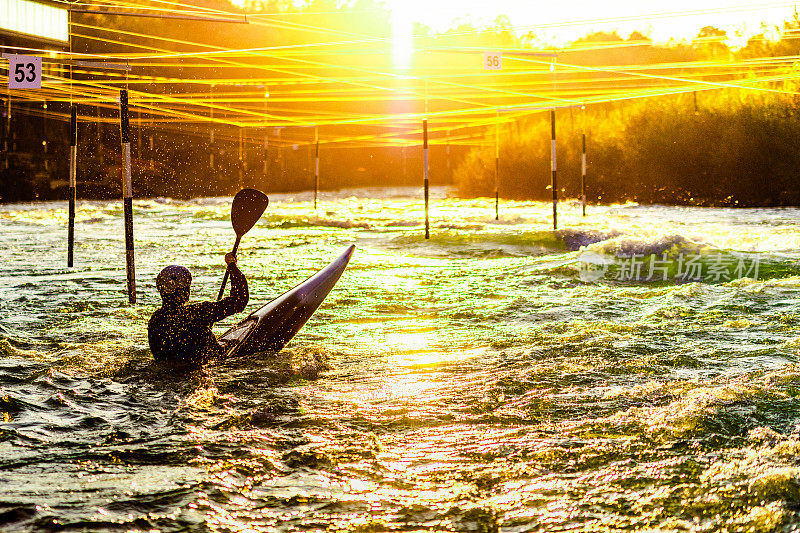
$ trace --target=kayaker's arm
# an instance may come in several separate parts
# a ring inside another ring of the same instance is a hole
[[[203,302],[198,304],[194,304],[199,317],[208,322],[213,323],[244,310],[249,300],[249,293],[247,280],[234,261],[228,265],[231,282],[231,290],[230,295],[218,301],[208,302]]]
[[[249,292],[247,280],[243,274],[238,268],[236,262],[231,262],[229,266],[231,281],[231,292],[230,296],[223,298],[222,302],[230,299],[230,305],[235,310],[231,314],[240,312],[244,310],[249,300]]]
[[[225,255],[225,261],[230,273],[232,279],[231,294],[229,298],[235,298],[233,305],[235,309],[235,313],[242,312],[249,301],[249,296],[248,285],[246,279],[239,269],[237,264],[238,258],[234,252],[230,252]]]

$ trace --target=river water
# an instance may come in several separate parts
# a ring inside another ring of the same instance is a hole
[[[184,263],[194,274],[193,299],[214,299],[234,235],[230,225],[230,198],[134,201],[138,305],[127,305],[121,202],[78,202],[75,267],[66,269],[66,204],[58,203],[0,205],[0,530],[323,531],[770,531],[794,529],[800,522],[800,313],[800,209],[722,209],[624,205],[592,208],[584,219],[577,204],[562,204],[559,231],[551,231],[549,204],[503,202],[498,222],[491,199],[449,200],[444,189],[433,190],[430,240],[423,240],[421,190],[373,189],[325,193],[315,214],[309,194],[273,195],[265,217],[242,241],[239,264],[251,283],[251,309],[293,286],[331,260],[350,242],[358,245],[350,266],[323,306],[283,352],[220,362],[188,374],[168,372],[153,363],[146,340],[146,321],[159,303],[153,279],[165,264]]]

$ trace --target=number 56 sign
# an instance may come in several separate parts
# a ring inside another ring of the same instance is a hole
[[[11,54],[3,54],[3,57],[9,60],[9,76],[8,85],[9,89],[36,89],[41,88],[42,57]]]
[[[485,70],[502,70],[502,56],[501,52],[484,52],[484,62],[483,60]]]

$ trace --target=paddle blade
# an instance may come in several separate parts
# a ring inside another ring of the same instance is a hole
[[[267,195],[255,189],[243,189],[235,195],[232,203],[231,214],[231,220],[233,228],[238,237],[247,233],[256,223],[260,218],[268,205],[269,201]]]

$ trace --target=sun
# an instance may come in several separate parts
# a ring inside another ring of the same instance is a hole
[[[410,68],[414,51],[413,36],[413,8],[408,2],[396,1],[391,4],[392,36],[392,53],[394,67],[400,69],[406,69]]]

